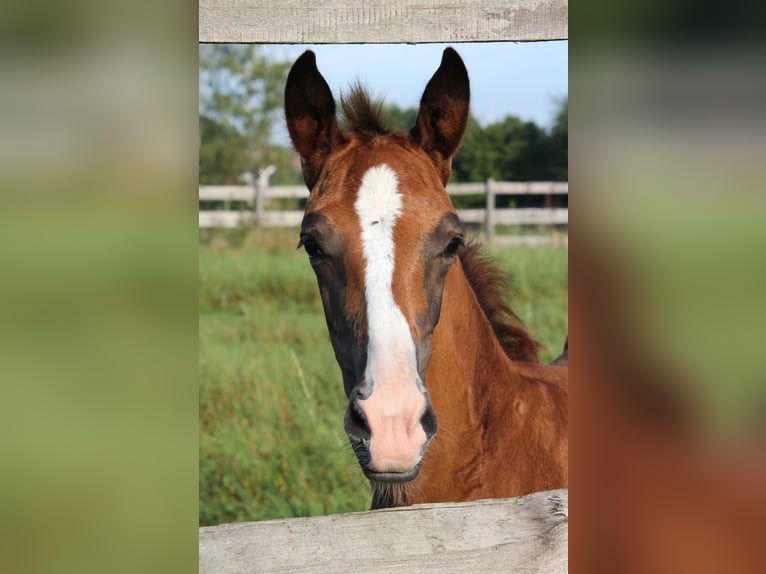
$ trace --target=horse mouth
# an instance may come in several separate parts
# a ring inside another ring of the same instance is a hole
[[[385,483],[401,483],[408,482],[415,479],[418,475],[420,470],[420,464],[418,464],[409,470],[404,472],[375,472],[365,468],[363,470],[368,479],[374,482]]]

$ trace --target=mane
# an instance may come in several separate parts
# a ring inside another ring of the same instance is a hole
[[[489,256],[481,250],[481,245],[470,241],[459,255],[466,278],[474,291],[482,309],[507,356],[514,361],[538,362],[538,355],[541,345],[529,335],[522,325],[521,321],[504,300],[511,288],[510,281]]]
[[[361,84],[357,82],[351,86],[349,93],[341,96],[341,109],[346,123],[345,130],[369,138],[379,135],[384,135],[392,133],[391,128],[386,125],[382,114],[383,100],[372,98]]]

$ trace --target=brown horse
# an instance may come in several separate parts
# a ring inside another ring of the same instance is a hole
[[[416,124],[408,134],[395,132],[381,123],[380,102],[372,101],[358,85],[341,103],[348,126],[339,128],[333,97],[311,51],[305,52],[290,69],[285,92],[286,119],[291,139],[301,158],[304,179],[311,192],[299,235],[317,278],[332,343],[349,401],[343,424],[362,469],[372,484],[372,508],[424,502],[455,501],[514,496],[567,485],[568,427],[566,358],[549,367],[537,360],[538,344],[527,334],[503,300],[506,283],[501,273],[471,244],[465,244],[463,226],[445,190],[453,160],[468,121],[469,85],[466,69],[459,55],[449,47],[423,94]]]

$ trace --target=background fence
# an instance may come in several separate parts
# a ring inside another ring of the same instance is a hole
[[[469,183],[449,184],[446,191],[452,196],[485,195],[485,206],[481,208],[458,209],[458,213],[465,223],[482,225],[487,241],[497,243],[517,243],[536,244],[566,242],[568,237],[560,232],[568,223],[568,207],[497,208],[497,196],[524,196],[535,195],[544,197],[544,205],[551,205],[550,196],[568,194],[568,182],[504,182],[491,180],[481,183]],[[267,209],[265,200],[284,199],[307,199],[309,192],[305,186],[264,186],[256,184],[236,186],[199,186],[199,202],[223,202],[221,210],[199,210],[199,228],[229,228],[241,225],[257,225],[265,227],[282,227],[299,226],[303,215],[303,209]],[[496,233],[497,225],[554,227],[555,234],[537,235],[519,235],[503,236]],[[231,208],[240,205],[239,209]]]

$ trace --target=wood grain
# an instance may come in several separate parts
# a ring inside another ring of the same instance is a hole
[[[463,503],[434,504],[350,514],[222,525],[200,529],[199,574],[241,574],[274,572],[319,573],[406,572],[415,574],[426,572],[481,574],[503,572],[533,573],[538,571],[553,574],[567,571],[568,511],[568,491],[564,489],[514,498]]]
[[[245,0],[199,0],[199,41],[205,43],[407,43],[560,40],[568,38],[568,0],[380,0],[307,0],[285,1]]]

